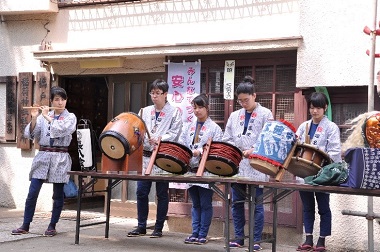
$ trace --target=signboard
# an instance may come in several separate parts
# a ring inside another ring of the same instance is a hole
[[[24,130],[27,125],[31,119],[30,113],[27,109],[23,109],[24,106],[32,106],[32,95],[33,73],[29,72],[27,73],[19,73],[19,78],[17,92],[18,90],[18,114],[17,137],[17,147],[23,149],[31,149],[31,140],[24,138]]]
[[[229,100],[233,100],[234,98],[234,87],[235,67],[235,60],[227,60],[225,61],[224,80],[224,88],[223,92],[224,96],[224,99]]]
[[[5,136],[5,140],[8,141],[15,141],[16,139],[16,126],[17,104],[16,83],[16,76],[7,76],[5,81],[6,83],[6,115]]]
[[[168,85],[169,83],[168,101],[174,106],[179,107],[182,112],[182,118],[184,123],[190,122],[194,119],[193,109],[191,105],[191,102],[193,98],[200,94],[200,76],[201,64],[198,62],[185,62],[183,63],[169,63],[168,68]]]

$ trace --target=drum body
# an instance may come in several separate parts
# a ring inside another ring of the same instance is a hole
[[[120,114],[111,120],[106,126],[101,134],[99,139],[100,143],[101,151],[108,157],[115,160],[123,159],[127,154],[131,154],[143,144],[144,137],[146,130],[145,124],[141,118],[137,115],[133,113],[129,112],[125,112]]]
[[[275,176],[279,171],[280,167],[284,164],[285,160],[291,152],[292,148],[296,141],[295,129],[292,124],[284,120],[278,121],[269,121],[265,123],[263,128],[254,146],[254,150],[250,156],[250,164],[254,169],[258,170],[263,173],[271,176]]]
[[[166,141],[161,141],[159,147],[158,145],[158,150],[155,161],[155,165],[168,172],[176,174],[185,174],[189,169],[189,163],[192,156],[192,151],[185,146],[178,143]]]
[[[242,152],[236,147],[228,143],[224,142],[212,141],[209,147],[209,151],[205,165],[205,169],[209,172],[217,175],[224,176],[232,176],[237,174],[239,170],[239,164],[242,158]]]
[[[318,149],[313,145],[304,143],[302,144],[297,144],[295,151],[287,169],[288,171],[297,176],[303,178],[309,176],[316,175],[323,166],[327,165],[332,163],[332,161],[328,155],[324,152]]]

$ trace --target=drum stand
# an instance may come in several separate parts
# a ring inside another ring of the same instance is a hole
[[[203,175],[205,168],[205,164],[207,160],[210,149],[211,144],[212,142],[212,138],[210,137],[205,145],[204,144],[202,157],[200,161],[200,162],[196,175],[198,177],[203,176]]]
[[[102,172],[124,172],[128,173],[132,171],[136,172],[139,174],[143,173],[142,172],[142,160],[143,146],[141,145],[138,149],[134,151],[131,155],[127,154],[124,159],[115,160],[108,157],[103,153],[102,152],[101,168]]]
[[[293,156],[293,152],[294,153],[298,143],[294,142],[292,147],[289,153],[289,154],[285,160],[283,164],[279,169],[279,171],[276,176],[275,179],[277,182],[281,181],[286,171]]]

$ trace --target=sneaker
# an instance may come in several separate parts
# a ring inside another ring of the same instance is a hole
[[[189,244],[194,244],[198,243],[198,238],[197,238],[193,236],[190,236],[186,238],[184,242],[184,243]]]
[[[262,250],[262,247],[258,244],[254,244],[253,249],[253,251],[258,251]]]
[[[162,235],[162,231],[158,230],[155,229],[150,236],[150,238],[158,238],[162,237],[163,233]]]
[[[144,236],[146,233],[146,229],[141,227],[137,227],[136,229],[132,231],[127,234],[127,237],[135,237]]]
[[[238,241],[233,241],[229,242],[229,248],[240,248],[244,247],[244,243],[245,242],[241,241],[236,240]]]
[[[262,247],[258,244],[254,244],[253,248],[253,252],[262,250]],[[249,249],[245,249],[245,251],[249,251]]]
[[[11,231],[11,234],[14,235],[20,235],[29,233],[29,231],[24,229],[21,227],[16,229],[15,229]]]
[[[55,236],[57,233],[55,229],[47,229],[44,234],[44,236],[51,237]]]
[[[205,244],[209,241],[204,237],[201,238],[199,238],[197,243],[196,241],[196,244],[201,245]]]

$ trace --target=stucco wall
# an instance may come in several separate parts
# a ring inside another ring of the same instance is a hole
[[[346,1],[342,0],[334,1],[324,0],[320,1],[304,0],[300,2],[300,32],[303,38],[303,42],[298,52],[297,77],[297,86],[311,87],[315,85],[324,86],[343,86],[368,85],[369,81],[370,60],[365,51],[371,47],[370,37],[363,32],[365,25],[371,26],[373,22],[373,10],[371,9],[373,1],[356,1],[350,0]],[[376,63],[378,67],[378,59]]]

